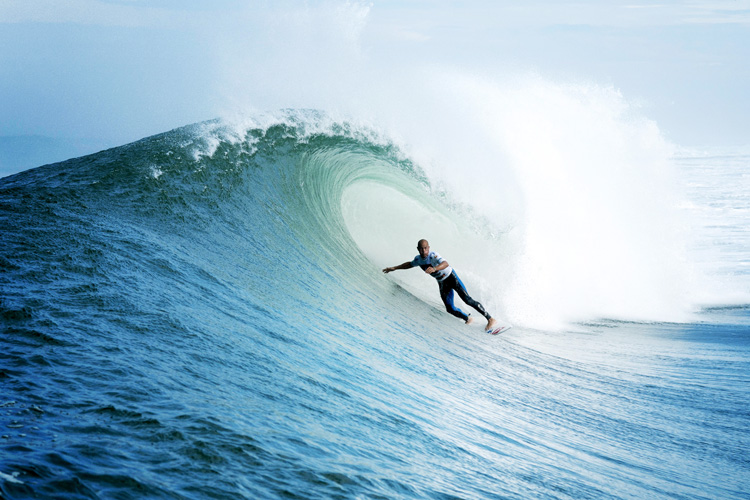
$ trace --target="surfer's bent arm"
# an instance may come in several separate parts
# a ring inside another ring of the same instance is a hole
[[[386,274],[396,270],[404,270],[409,269],[413,267],[412,262],[405,262],[397,266],[384,268],[381,272],[386,273]]]
[[[434,272],[442,270],[448,267],[449,265],[448,261],[444,260],[440,263],[440,264],[435,267],[429,267],[425,269],[425,273],[430,274],[434,273]]]

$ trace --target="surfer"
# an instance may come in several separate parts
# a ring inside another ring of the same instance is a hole
[[[494,329],[496,322],[480,303],[471,298],[468,294],[465,287],[456,273],[446,260],[441,257],[438,253],[430,251],[428,240],[421,239],[417,246],[419,253],[413,260],[393,267],[387,267],[382,270],[386,274],[396,270],[405,270],[417,266],[421,267],[425,272],[438,280],[441,298],[445,306],[447,312],[463,320],[468,324],[472,323],[473,319],[455,306],[453,300],[454,290],[465,303],[475,309],[488,320],[485,330],[490,331]]]

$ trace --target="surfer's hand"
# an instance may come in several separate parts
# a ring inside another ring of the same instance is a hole
[[[430,274],[436,272],[435,268],[431,267],[429,267],[425,269],[425,273]]]
[[[382,272],[387,274],[388,273],[392,271],[394,269],[389,267],[388,268],[384,268],[382,271]]]

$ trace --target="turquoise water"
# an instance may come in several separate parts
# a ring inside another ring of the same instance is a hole
[[[31,170],[0,180],[0,325],[0,493],[3,498],[609,498],[741,498],[750,496],[750,306],[741,300],[701,306],[685,321],[613,317],[587,303],[576,308],[589,316],[560,328],[539,327],[532,312],[517,315],[469,263],[471,254],[502,268],[518,257],[517,226],[475,211],[437,185],[414,158],[377,132],[310,112],[296,112],[264,124],[238,129],[217,121],[190,126],[107,151]],[[695,244],[701,257],[724,283],[746,278],[747,207],[719,192],[714,176],[721,165],[742,182],[744,165],[693,157],[680,159],[702,201],[689,209],[708,219],[716,210],[731,234],[708,222],[707,236]],[[471,293],[515,327],[495,338],[450,317],[438,306],[435,284],[415,271],[384,277],[379,267],[412,259],[418,238],[425,237],[458,268]],[[715,246],[728,258],[715,260]],[[403,232],[406,244],[391,238]]]

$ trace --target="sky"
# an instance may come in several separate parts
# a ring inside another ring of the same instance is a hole
[[[668,140],[685,147],[747,147],[750,139],[750,0],[663,1],[659,2],[581,0],[573,2],[484,0],[468,1],[418,0],[349,1],[191,0],[0,0],[0,176],[126,143],[184,125],[239,112],[268,111],[285,108],[331,108],[365,99],[391,78],[419,67],[452,67],[497,78],[526,73],[561,82],[590,82],[615,89],[657,124]]]

